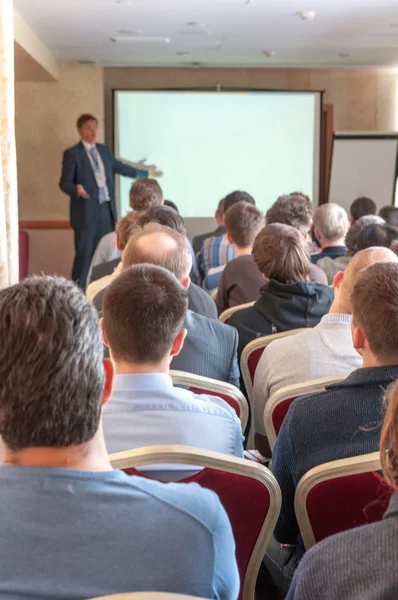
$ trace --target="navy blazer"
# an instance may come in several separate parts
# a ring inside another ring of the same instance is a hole
[[[90,227],[94,222],[99,210],[98,193],[98,188],[93,168],[83,144],[80,142],[64,152],[61,178],[59,185],[62,191],[70,196],[70,224],[75,229],[85,229]],[[113,220],[117,221],[114,186],[114,173],[133,178],[148,177],[147,171],[141,171],[116,159],[105,144],[95,144],[103,162],[110,199],[110,207]],[[76,191],[76,185],[81,183],[91,198],[87,199],[77,196]]]

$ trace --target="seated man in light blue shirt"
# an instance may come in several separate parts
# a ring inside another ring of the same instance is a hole
[[[149,264],[139,264],[129,268],[116,278],[106,290],[103,301],[103,318],[101,324],[104,339],[116,368],[114,387],[110,401],[104,408],[103,421],[105,437],[108,452],[112,453],[139,447],[160,444],[180,444],[198,447],[236,456],[243,457],[243,440],[240,422],[234,410],[223,400],[214,396],[196,395],[188,390],[174,387],[169,374],[170,362],[182,349],[187,332],[184,326],[188,305],[188,292],[172,273],[161,267]],[[180,479],[194,473],[193,466],[169,465],[146,467],[145,471],[156,477],[167,481]]]
[[[0,432],[4,445],[4,465],[0,466],[0,599],[61,600],[81,600],[99,596],[146,590],[184,594],[220,600],[236,600],[239,590],[239,580],[235,557],[235,546],[228,518],[216,495],[194,484],[164,484],[112,470],[105,446],[101,422],[101,406],[106,403],[111,393],[114,369],[110,360],[104,361],[100,331],[95,310],[73,283],[57,277],[36,277],[0,291]]]

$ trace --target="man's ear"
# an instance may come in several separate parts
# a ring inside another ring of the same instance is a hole
[[[233,244],[233,241],[231,237],[228,233],[226,233],[226,237],[229,243],[232,244]]]
[[[181,283],[182,285],[185,289],[189,289],[191,282],[189,275],[184,279],[183,279]]]
[[[106,347],[109,348],[109,344],[107,338],[104,325],[104,321],[102,317],[101,317],[99,322],[101,330],[103,342]]]
[[[115,234],[115,239],[116,247],[120,254],[122,251],[120,247],[117,234]]]
[[[169,356],[173,357],[177,356],[180,353],[184,343],[187,333],[187,329],[182,329],[175,339]]]
[[[342,271],[338,271],[334,277],[333,282],[333,287],[335,288],[339,288],[341,285],[344,278],[344,272]]]
[[[352,325],[352,335],[353,345],[354,347],[361,356],[363,355],[363,351],[367,343],[366,337],[365,336],[363,332],[359,327]]]
[[[315,227],[314,232],[314,234],[318,242],[321,243],[321,237],[322,237],[321,235]]]
[[[102,405],[106,404],[111,396],[113,387],[114,373],[115,371],[113,362],[109,359],[104,359],[103,364],[105,372],[105,382],[102,400]]]

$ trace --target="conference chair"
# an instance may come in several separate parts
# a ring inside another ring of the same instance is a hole
[[[339,375],[341,376],[328,377],[291,385],[284,387],[272,394],[265,405],[264,414],[264,424],[266,433],[271,449],[275,446],[277,436],[290,406],[294,400],[301,396],[324,391],[326,386],[340,381],[345,379],[346,375]]]
[[[254,302],[250,302],[232,307],[229,308],[222,312],[219,317],[219,321],[224,322],[222,323],[228,324],[229,321],[231,316],[236,312],[240,310],[248,308],[254,305]]]
[[[93,598],[89,600],[205,600],[207,599],[180,594],[169,593],[163,592],[133,592],[129,593],[124,593]]]
[[[217,493],[230,519],[236,545],[236,554],[241,584],[239,600],[254,600],[256,581],[259,569],[279,514],[281,505],[281,493],[275,478],[267,468],[257,463],[235,457],[187,446],[175,445],[162,445],[142,448],[110,455],[110,461],[113,468],[125,470],[130,475],[141,475],[137,468],[151,464],[189,464],[203,468],[197,473],[182,482],[194,482]]]
[[[320,465],[312,469],[303,476],[298,484],[295,495],[295,511],[302,538],[306,549],[329,536],[349,529],[381,520],[388,506],[390,498],[395,490],[376,472],[381,469],[379,451],[368,454],[334,461]]]
[[[175,386],[185,387],[195,394],[202,394],[213,395],[223,399],[234,409],[241,422],[242,428],[242,432],[245,432],[248,420],[249,412],[248,402],[240,390],[232,384],[201,376],[181,371],[171,370],[170,375]]]

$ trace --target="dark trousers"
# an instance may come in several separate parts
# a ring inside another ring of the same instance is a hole
[[[266,597],[271,599],[275,597],[276,588],[285,598],[287,594],[299,561],[297,551],[297,546],[282,546],[272,537],[263,560],[262,568],[266,569],[270,577],[271,581],[268,582],[268,587]]]
[[[74,228],[75,257],[72,272],[72,279],[84,290],[86,286],[86,282],[88,273],[92,258],[99,241],[103,236],[112,231],[112,227],[110,207],[110,202],[106,202],[98,206],[98,211],[96,219],[87,227],[82,229]]]

